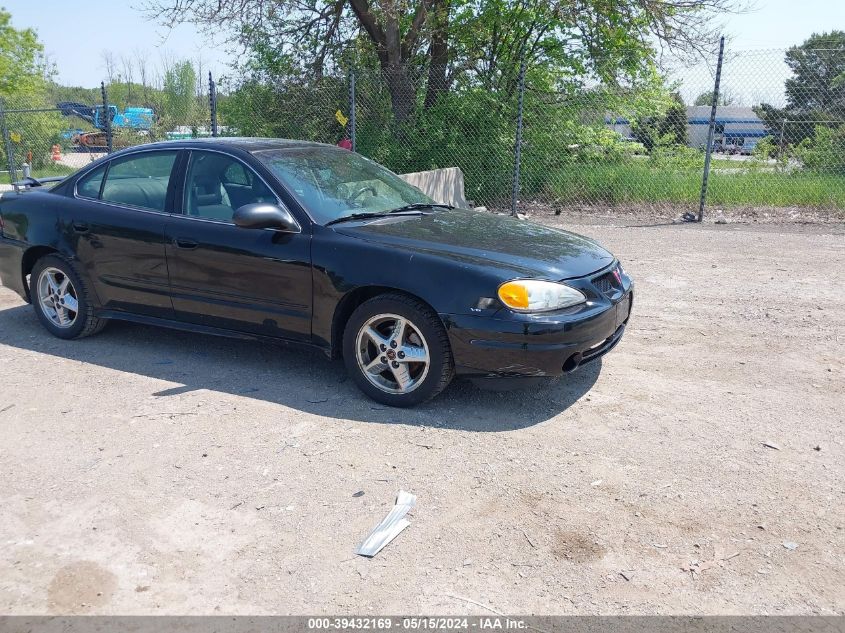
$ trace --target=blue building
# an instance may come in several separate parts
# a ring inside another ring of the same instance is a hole
[[[764,123],[750,107],[730,106],[721,106],[717,108],[714,131],[714,149],[746,153],[750,153],[759,141],[768,134]],[[706,144],[711,110],[711,106],[693,106],[687,108],[689,146],[699,148],[705,148]]]
[[[759,141],[768,134],[764,123],[750,107],[732,106],[719,106],[717,110],[714,131],[714,150],[719,151],[750,153]],[[711,110],[711,106],[689,106],[687,112],[688,146],[703,149],[706,145]],[[606,124],[624,138],[633,137],[630,121],[621,117],[608,116],[605,120]]]

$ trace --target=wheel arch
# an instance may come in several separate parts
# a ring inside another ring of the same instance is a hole
[[[30,247],[24,252],[21,262],[21,281],[26,294],[27,301],[31,303],[32,299],[30,285],[27,281],[27,277],[31,274],[36,262],[44,256],[52,254],[60,254],[59,250],[50,246],[39,245]]]
[[[401,294],[425,305],[440,319],[439,315],[433,306],[423,298],[408,291],[393,287],[378,285],[358,286],[346,293],[336,305],[332,322],[330,355],[334,360],[342,357],[343,333],[350,317],[356,308],[368,300],[381,295],[390,294]]]

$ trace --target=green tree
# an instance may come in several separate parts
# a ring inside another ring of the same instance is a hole
[[[825,126],[817,126],[814,135],[803,140],[795,149],[795,154],[801,161],[805,168],[821,173],[845,174],[845,124],[837,128]]]
[[[265,0],[147,0],[147,14],[169,26],[192,22],[216,34],[228,32],[231,40],[252,52],[246,65],[250,80],[281,80],[279,73],[320,78],[324,72],[350,66],[378,68],[384,76],[395,120],[404,122],[420,107],[431,107],[439,96],[453,89],[479,84],[512,94],[521,57],[532,69],[534,82],[574,84],[596,79],[626,82],[633,76],[649,71],[653,51],[650,42],[657,41],[695,49],[714,41],[710,17],[731,10],[736,0],[662,0],[658,2],[586,0],[574,4],[560,0]]]
[[[12,16],[6,11],[0,8],[0,100],[7,109],[42,108],[54,106],[48,99],[48,86],[53,72],[43,53],[43,47],[33,29],[17,29],[12,26]],[[57,113],[43,112],[7,113],[6,121],[14,166],[19,169],[24,162],[29,162],[37,168],[50,163],[50,147],[63,142],[61,132],[65,125],[64,118]],[[10,162],[6,152],[6,142],[0,142],[0,155],[4,167]]]
[[[178,127],[187,126],[196,136],[199,127],[209,125],[209,117],[207,96],[198,92],[198,74],[191,61],[181,60],[170,64],[164,71],[161,90],[149,92],[150,107],[155,111],[156,122],[154,131],[159,137]]]
[[[693,106],[712,106],[713,94],[713,90],[703,92],[697,96],[693,102]],[[717,101],[717,106],[730,106],[735,104],[737,100],[733,95],[725,91],[720,91],[719,97]]]
[[[845,59],[845,31],[836,31],[819,35],[814,34],[799,46],[790,48],[785,55],[785,61],[794,75],[785,82],[788,110],[800,112],[823,112],[839,119],[845,119]]]
[[[818,125],[833,125],[845,121],[845,30],[819,34],[814,34],[799,46],[792,47],[785,53],[785,61],[793,75],[785,81],[786,107],[780,108],[764,103],[756,108],[757,113],[766,123],[767,127],[774,138],[783,138],[785,144],[796,145],[815,134]]]
[[[686,108],[680,95],[673,93],[668,106],[660,116],[646,117],[637,122],[632,131],[634,138],[643,144],[647,150],[651,151],[656,147],[665,145],[684,146],[688,144],[688,120]]]
[[[676,93],[673,97],[672,103],[658,126],[658,134],[661,139],[668,139],[671,144],[676,145],[687,145],[688,141],[688,120],[686,107],[680,95]]]
[[[192,64],[187,61],[178,62],[165,72],[163,84],[162,104],[168,116],[172,117],[176,120],[188,122],[192,119],[196,103],[195,89],[197,78]]]
[[[0,97],[9,99],[40,96],[46,84],[46,78],[49,74],[48,67],[43,54],[43,48],[34,30],[28,29],[18,30],[11,25],[11,14],[0,8]]]

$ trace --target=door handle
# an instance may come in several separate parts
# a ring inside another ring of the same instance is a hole
[[[74,232],[81,234],[86,233],[90,230],[88,224],[81,222],[72,222],[72,227]]]
[[[184,238],[175,238],[174,241],[175,245],[179,248],[186,249],[194,249],[198,247],[198,242],[190,239]]]

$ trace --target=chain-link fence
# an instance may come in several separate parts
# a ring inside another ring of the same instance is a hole
[[[78,136],[85,134],[90,125],[81,112],[55,107],[32,107],[27,104],[6,102],[0,102],[0,124],[2,168],[8,175],[8,182],[15,182],[28,176],[39,177],[63,176],[69,174],[108,151],[103,138],[103,147],[87,147],[78,145]]]
[[[94,103],[90,98],[85,102],[64,100],[48,94],[42,95],[38,103],[21,100],[0,99],[0,169],[8,175],[8,182],[12,183],[23,180],[28,176],[37,178],[63,176],[75,171],[109,152],[154,141],[211,135],[208,123],[210,101],[203,95],[190,95],[181,103],[171,103],[166,111],[147,106],[117,106],[109,100],[106,88],[103,84]]]
[[[845,209],[845,49],[796,49],[732,53],[692,62],[660,60],[659,72],[613,83],[592,78],[550,77],[529,67],[523,78],[518,66],[499,72],[495,82],[452,69],[396,67],[387,71],[360,70],[278,81],[256,80],[231,83],[220,93],[209,75],[208,92],[163,99],[153,108],[127,107],[120,111],[105,98],[100,104],[48,104],[41,108],[5,103],[1,112],[4,164],[18,179],[26,162],[34,175],[68,173],[104,151],[156,140],[216,135],[294,138],[344,145],[401,173],[459,166],[463,173],[467,200],[496,210],[558,213],[566,209],[649,209],[678,215],[699,213],[704,183],[709,208],[796,208]]]
[[[555,207],[643,207],[695,213],[700,205],[709,138],[711,153],[705,201],[711,209],[738,208],[761,209],[791,207],[822,209],[845,209],[845,49],[735,52],[726,51],[720,68],[719,58],[692,65],[666,64],[664,85],[655,90],[649,85],[606,92],[600,89],[575,95],[562,102],[527,86],[526,133],[522,198],[525,204]],[[713,100],[716,76],[720,69],[720,84],[714,112]],[[573,139],[562,138],[559,128],[568,126]],[[550,158],[557,148],[563,157]]]

